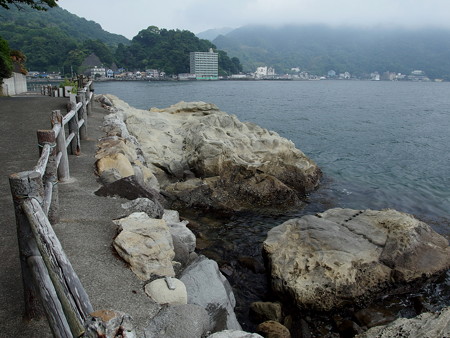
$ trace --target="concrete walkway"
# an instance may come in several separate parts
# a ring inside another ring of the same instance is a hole
[[[138,330],[138,336],[142,336],[142,331],[149,319],[155,315],[159,307],[146,296],[143,290],[143,285],[120,258],[116,256],[111,244],[117,230],[111,220],[123,216],[124,212],[120,205],[124,199],[98,197],[94,193],[100,186],[96,179],[94,172],[96,142],[103,134],[100,128],[104,115],[108,112],[94,105],[93,113],[88,117],[88,140],[82,141],[80,156],[69,156],[71,182],[59,185],[61,221],[53,227],[63,247],[91,300],[94,310],[111,309],[125,312],[131,315]],[[1,337],[52,337],[45,318],[37,321],[24,321],[22,317],[24,309],[14,212],[9,187],[8,176],[12,173],[33,169],[39,157],[35,130],[42,129],[50,129],[50,116],[52,110],[59,109],[64,113],[68,99],[34,96],[32,97],[0,97],[0,143],[1,173],[0,264],[0,300],[2,305],[0,309]]]

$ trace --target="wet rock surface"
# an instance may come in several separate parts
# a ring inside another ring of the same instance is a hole
[[[383,338],[400,337],[425,337],[429,338],[440,337],[446,337],[450,336],[450,306],[438,312],[434,313],[426,312],[414,318],[406,319],[408,318],[400,318],[388,325],[374,327],[362,334],[356,337],[362,338],[377,337]]]
[[[277,293],[287,295],[300,307],[322,311],[326,311],[352,304],[363,304],[384,292],[425,277],[429,277],[448,268],[450,264],[450,250],[446,239],[433,231],[427,224],[421,222],[409,215],[392,210],[375,211],[369,210],[332,209],[315,216],[305,216],[299,219],[290,220],[270,230],[263,246],[270,262],[272,286]]]
[[[258,333],[262,334],[264,337],[271,338],[291,338],[291,335],[289,331],[285,326],[278,322],[270,320],[271,321],[266,321],[258,325],[257,329]]]

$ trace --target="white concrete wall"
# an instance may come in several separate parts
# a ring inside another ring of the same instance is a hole
[[[3,79],[2,90],[2,94],[6,96],[18,95],[27,91],[27,85],[26,76],[22,74],[18,73],[13,73],[12,77],[7,79]]]

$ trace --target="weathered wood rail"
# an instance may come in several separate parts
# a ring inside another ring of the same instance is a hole
[[[69,102],[69,112],[63,116],[60,111],[52,111],[52,130],[37,130],[40,158],[33,170],[21,172],[10,175],[9,179],[15,211],[21,269],[25,301],[25,316],[30,319],[38,317],[44,311],[54,336],[59,337],[78,337],[83,334],[85,323],[93,309],[90,300],[51,226],[59,221],[59,211],[58,182],[68,181],[70,177],[68,154],[80,154],[80,139],[87,139],[87,118],[90,113],[93,102],[93,84],[91,80],[79,90],[77,95],[72,95]]]

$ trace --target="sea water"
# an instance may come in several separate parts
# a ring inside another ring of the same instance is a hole
[[[367,209],[392,208],[414,214],[420,218],[431,221],[440,233],[449,236],[450,184],[450,83],[358,81],[239,81],[175,82],[117,82],[96,82],[96,93],[112,93],[136,108],[147,109],[154,107],[163,108],[181,101],[203,101],[216,104],[223,111],[236,115],[242,121],[252,122],[274,131],[294,142],[296,146],[317,163],[324,173],[322,197],[328,199],[327,203],[333,206]]]
[[[392,208],[412,214],[431,225],[439,233],[450,238],[450,88],[450,83],[413,82],[337,81],[222,81],[200,82],[125,82],[113,81],[95,83],[96,93],[114,94],[136,108],[167,107],[180,101],[203,101],[216,104],[221,110],[235,115],[242,121],[248,121],[277,132],[282,136],[293,141],[297,147],[318,164],[324,175],[318,190],[310,194],[305,207],[289,214],[272,216],[247,214],[224,219],[216,219],[208,215],[191,216],[191,226],[202,242],[202,253],[216,260],[232,284],[238,301],[236,312],[244,328],[251,329],[251,324],[248,320],[248,306],[252,301],[265,300],[271,297],[265,276],[258,271],[258,266],[263,264],[261,248],[268,230],[288,219],[322,211],[335,207],[345,207],[357,209],[373,209]],[[450,303],[450,276],[435,288],[446,292],[429,291],[441,305]]]

